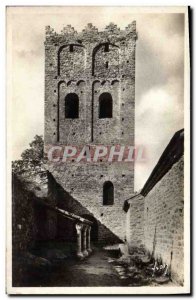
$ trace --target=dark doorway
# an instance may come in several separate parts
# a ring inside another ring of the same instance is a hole
[[[84,214],[85,215],[80,216],[92,222],[93,223],[91,227],[91,241],[93,242],[97,242],[98,240],[98,225],[97,221],[92,215]]]
[[[103,188],[103,205],[113,205],[114,201],[114,187],[112,183],[113,182],[108,181],[104,183]]]
[[[69,93],[65,98],[65,118],[70,118],[72,119],[79,118],[79,99],[77,94],[73,93]]]
[[[107,92],[103,93],[102,93],[99,98],[99,118],[112,118],[113,108],[113,102],[111,94]]]

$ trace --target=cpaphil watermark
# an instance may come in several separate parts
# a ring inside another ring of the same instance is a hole
[[[80,162],[92,163],[99,162],[106,162],[110,163],[115,162],[132,162],[136,161],[138,162],[142,162],[146,161],[145,152],[144,146],[137,146],[114,145],[110,146],[100,145],[86,145],[82,146],[66,145],[65,146],[61,145],[52,145],[46,150],[47,154],[47,157],[50,162]]]

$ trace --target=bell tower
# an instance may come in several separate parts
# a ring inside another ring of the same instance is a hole
[[[90,23],[79,33],[69,24],[58,34],[48,26],[46,30],[45,51],[45,152],[49,145],[74,145],[79,147],[83,145],[94,146],[98,145],[113,146],[117,145],[126,146],[134,145],[135,117],[135,52],[137,36],[136,29],[136,22],[134,21],[121,31],[113,22],[107,26],[104,31],[100,31]],[[123,202],[134,192],[134,164],[125,162],[110,162],[103,160],[91,163],[77,162],[73,159],[71,162],[63,163],[48,162],[48,168],[58,183],[92,214],[96,219],[120,238],[124,238],[124,217],[122,209]],[[104,232],[99,232],[99,239],[105,239]]]

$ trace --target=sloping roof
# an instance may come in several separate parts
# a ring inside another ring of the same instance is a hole
[[[31,181],[32,180],[25,181],[23,177],[19,176],[15,175],[17,174],[12,173],[12,180],[17,180],[23,187],[24,191],[28,191],[27,192],[32,194],[35,197],[32,197],[33,201],[34,201],[41,206],[43,206],[47,209],[52,210],[66,218],[83,223],[92,225],[91,224],[93,223],[91,221],[72,213],[71,213],[56,206],[50,205],[52,204],[47,203],[47,198],[46,196],[42,197],[38,196],[37,193],[34,192],[36,191],[35,180],[33,176],[32,175],[33,180]]]
[[[177,131],[172,138],[162,154],[159,160],[141,191],[142,196],[146,196],[150,191],[157,183],[157,182],[161,180],[164,175],[170,170],[174,163],[176,163],[184,153],[184,129],[180,129],[182,130]]]
[[[134,195],[124,201],[123,208],[124,211],[127,212],[129,208],[131,200],[135,199],[137,197],[143,196],[139,193],[141,192],[136,192]]]
[[[92,222],[91,221],[79,216],[62,209],[58,208],[57,206],[53,206],[49,204],[45,201],[42,199],[38,199],[37,197],[36,201],[38,204],[43,206],[47,208],[48,209],[55,211],[55,212],[60,214],[66,218],[77,221],[80,221],[81,223],[92,224]]]

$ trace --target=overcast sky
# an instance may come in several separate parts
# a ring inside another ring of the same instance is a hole
[[[45,26],[49,25],[59,32],[64,25],[71,24],[77,31],[81,31],[87,23],[92,23],[101,30],[112,21],[122,29],[134,20],[136,20],[138,36],[136,51],[136,95],[135,99],[136,105],[136,143],[144,146],[147,152],[147,161],[143,163],[137,163],[135,167],[135,190],[141,189],[164,149],[175,132],[184,127],[183,113],[184,73],[184,15],[171,13],[147,14],[137,14],[129,7],[94,7],[90,8],[80,7],[40,8],[16,8],[9,20],[11,20],[12,48],[11,46],[12,56],[11,75],[12,81],[12,115],[13,133],[12,137],[13,149],[13,159],[19,159],[22,151],[26,148],[36,134],[44,134],[44,48]]]

